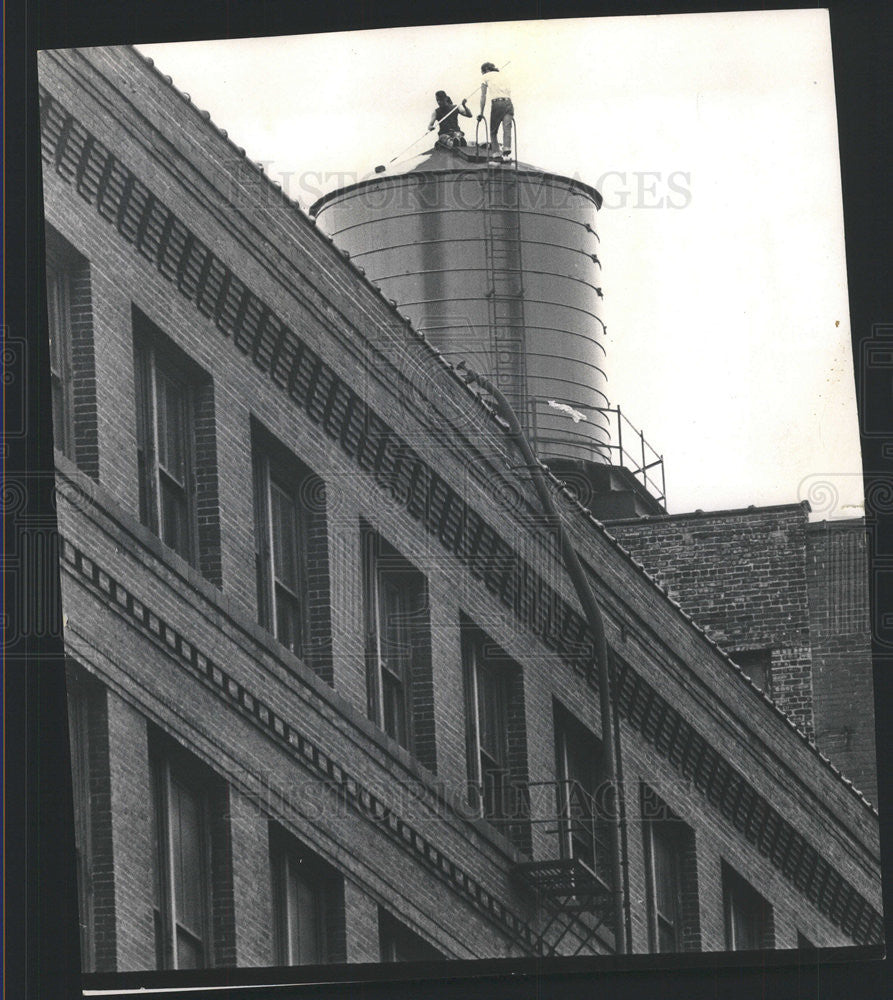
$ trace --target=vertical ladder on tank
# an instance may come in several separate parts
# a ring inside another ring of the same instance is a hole
[[[495,374],[497,383],[517,414],[526,433],[535,433],[535,404],[528,397],[522,254],[521,218],[518,177],[515,166],[487,166],[484,179],[485,237],[488,277],[487,293],[491,342],[495,357]]]

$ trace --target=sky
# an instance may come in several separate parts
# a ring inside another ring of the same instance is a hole
[[[598,220],[610,404],[619,406],[664,458],[669,512],[811,501],[814,521],[862,514],[862,481],[848,313],[838,144],[828,18],[823,10],[784,11],[510,22],[137,46],[290,195],[307,208],[324,192],[371,175],[376,164],[396,164],[431,148],[427,124],[438,88],[477,109],[481,62],[492,61],[510,78],[516,114],[518,158],[552,172],[580,178],[605,196]]]

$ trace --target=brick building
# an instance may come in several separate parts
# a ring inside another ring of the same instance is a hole
[[[59,531],[85,969],[100,971],[611,953],[617,932],[604,905],[612,876],[605,857],[599,685],[588,665],[589,633],[551,534],[494,412],[344,254],[185,98],[130,47],[41,53],[40,82]],[[877,813],[806,737],[847,728],[832,700],[811,715],[795,691],[820,688],[856,650],[842,638],[840,609],[823,568],[830,551],[798,507],[740,516],[768,519],[787,540],[766,579],[801,549],[805,580],[788,586],[794,603],[757,645],[769,650],[773,693],[791,690],[787,717],[726,656],[753,651],[745,624],[689,587],[671,534],[693,532],[685,518],[659,518],[667,551],[658,582],[630,557],[658,520],[605,528],[553,481],[574,546],[587,569],[606,620],[621,767],[624,924],[633,953],[876,944],[882,935]]]
[[[862,519],[809,523],[807,503],[784,506],[608,521],[610,532],[660,583],[756,683],[872,802],[876,801],[877,783],[868,592],[868,568],[865,523]]]

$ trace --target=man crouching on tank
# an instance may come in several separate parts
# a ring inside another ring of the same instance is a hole
[[[439,124],[437,144],[448,149],[458,146],[467,146],[464,134],[458,126],[458,115],[472,118],[472,114],[464,98],[459,106],[455,105],[445,91],[440,90],[435,93],[437,104],[429,122],[428,131],[432,130]]]

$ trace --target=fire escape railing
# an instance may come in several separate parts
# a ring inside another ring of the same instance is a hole
[[[472,798],[483,817],[518,845],[531,839],[531,827],[538,827],[540,835],[532,837],[539,859],[516,863],[513,872],[523,886],[535,895],[542,907],[544,919],[538,932],[543,954],[568,954],[611,950],[614,927],[610,819],[599,806],[600,796],[589,791],[574,779],[511,784],[506,773],[498,781],[491,776],[487,784],[472,789]],[[594,942],[600,931],[606,931],[598,945]]]

